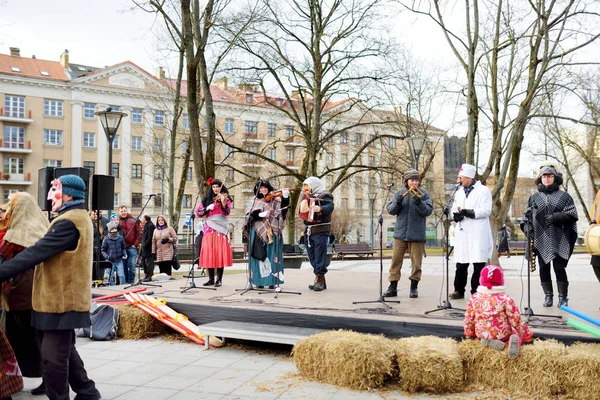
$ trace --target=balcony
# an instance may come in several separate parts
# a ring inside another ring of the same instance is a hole
[[[295,165],[295,161],[291,160],[287,160],[286,159],[285,164],[289,169],[295,170],[299,170],[301,166]]]
[[[32,153],[31,145],[31,141],[23,142],[22,143],[13,141],[7,142],[3,139],[0,139],[0,152],[21,153]]]
[[[242,159],[242,166],[245,167],[261,167],[263,166],[265,162],[261,159],[256,157],[252,158],[253,157],[246,157]]]
[[[32,185],[30,172],[23,174],[15,174],[11,173],[11,174],[6,173],[0,174],[0,185],[24,186],[28,186]]]
[[[243,137],[243,141],[246,143],[264,143],[267,141],[266,140],[263,135],[259,135],[256,133],[249,133],[245,132]]]
[[[0,108],[0,121],[9,122],[23,123],[28,124],[33,122],[32,115],[31,109],[26,112],[21,113],[17,112],[12,112],[9,110],[5,110],[5,108]]]
[[[291,137],[287,137],[284,144],[287,147],[298,147],[303,145],[302,141],[300,137],[292,136]]]

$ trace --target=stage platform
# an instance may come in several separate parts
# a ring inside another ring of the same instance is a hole
[[[446,299],[444,259],[439,256],[431,256],[424,259],[422,280],[419,285],[419,298],[409,299],[410,260],[405,260],[402,277],[398,287],[398,297],[386,300],[399,300],[400,304],[386,303],[389,307],[379,302],[379,260],[352,259],[332,262],[327,275],[327,290],[315,293],[307,288],[315,280],[310,266],[306,261],[300,269],[285,269],[285,282],[280,293],[253,290],[243,294],[235,289],[246,288],[245,264],[235,264],[231,269],[240,273],[224,275],[223,286],[216,290],[194,289],[181,293],[181,288],[189,286],[188,278],[157,282],[163,287],[148,287],[154,296],[164,298],[173,309],[188,316],[193,323],[202,324],[224,320],[265,323],[321,329],[346,329],[364,333],[381,334],[391,338],[428,335],[462,338],[463,312],[468,300],[450,300],[452,306],[458,309],[442,310],[428,314],[424,312],[437,309]],[[597,341],[594,337],[566,326],[569,315],[556,307],[558,295],[555,288],[555,305],[550,308],[542,307],[543,295],[536,270],[531,277],[531,307],[536,315],[529,320],[536,337],[557,339],[566,343],[577,341]],[[589,263],[590,256],[576,254],[572,258],[567,269],[570,281],[569,294],[569,307],[600,320],[600,284],[596,279]],[[527,305],[527,267],[521,255],[508,258],[502,256],[501,263],[505,271],[507,292],[514,298],[522,312]],[[95,296],[124,291],[122,286],[92,289]],[[383,259],[383,291],[388,287],[387,272],[391,261]],[[450,292],[453,292],[454,265],[450,263]],[[208,278],[195,279],[195,284],[200,287]],[[374,301],[366,304],[352,304],[356,301]],[[552,317],[541,317],[536,314],[546,314]],[[301,292],[301,295],[285,293],[289,292]]]

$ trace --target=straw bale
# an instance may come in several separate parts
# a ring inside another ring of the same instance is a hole
[[[167,332],[166,326],[142,310],[132,305],[117,305],[119,314],[118,337],[124,339],[130,339],[134,340],[150,338],[156,336],[161,335]]]
[[[393,345],[392,341],[382,336],[368,335],[349,331],[339,330],[320,333],[303,339],[297,342],[292,351],[295,363],[301,374],[311,379],[348,388],[364,390],[380,387],[388,377],[392,376],[395,364]]]
[[[454,339],[428,336],[397,339],[394,343],[395,353],[398,365],[400,389],[412,393],[418,392],[441,393],[458,392],[463,389],[463,367],[458,348],[458,343]]]
[[[597,398],[600,394],[600,344],[594,343],[577,343],[567,348],[566,354],[560,360],[560,376],[568,398],[577,399],[590,399]]]
[[[465,369],[467,383],[481,386],[491,390],[498,389],[504,389],[510,392],[523,392],[542,397],[556,396],[564,393],[561,377],[562,371],[558,360],[565,355],[567,351],[565,345],[553,340],[535,340],[533,344],[522,346],[520,356],[515,360],[509,360],[507,350],[501,351],[493,350],[483,345],[477,340],[466,340],[460,343],[459,348]]]

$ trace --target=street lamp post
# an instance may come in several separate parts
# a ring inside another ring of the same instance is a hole
[[[419,160],[422,150],[426,141],[426,138],[421,136],[414,136],[409,139],[409,140],[411,147],[411,148],[415,162],[415,169],[418,170]]]
[[[127,116],[127,114],[122,112],[117,111],[113,111],[111,107],[109,107],[104,111],[98,111],[94,113],[99,118],[103,128],[109,145],[108,150],[108,175],[111,176],[113,175],[112,166],[112,161],[113,143],[117,133],[120,124],[123,117]],[[108,214],[108,219],[113,209],[107,210]]]
[[[374,205],[375,201],[377,198],[377,192],[375,192],[371,187],[368,192],[368,196],[370,203],[370,246],[372,250],[374,247]]]

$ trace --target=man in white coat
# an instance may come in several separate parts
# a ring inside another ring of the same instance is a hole
[[[476,167],[469,164],[463,164],[458,175],[458,183],[463,187],[457,191],[452,209],[453,218],[456,223],[454,243],[454,259],[456,263],[456,271],[454,283],[455,290],[449,297],[453,299],[464,299],[467,281],[469,264],[473,263],[474,269],[471,281],[471,294],[475,293],[479,284],[480,274],[486,263],[492,257],[493,245],[493,239],[489,220],[492,210],[492,196],[490,190],[475,179]]]

